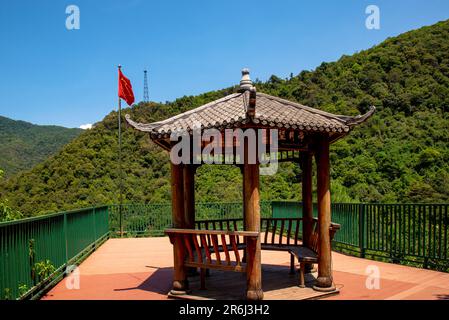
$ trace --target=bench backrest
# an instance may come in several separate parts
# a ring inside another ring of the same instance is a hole
[[[319,227],[318,220],[317,218],[313,218],[312,223],[312,232],[308,243],[308,247],[313,251],[316,253],[318,252],[319,240]],[[335,223],[331,223],[329,231],[330,240],[332,241],[334,237],[336,232],[340,229],[340,225]]]
[[[302,218],[261,218],[261,243],[264,245],[300,245],[301,238],[301,234],[302,226],[301,228]]]
[[[210,268],[214,268],[218,269],[244,272],[246,267],[240,256],[238,242],[238,238],[243,238],[244,242],[256,241],[259,236],[259,232],[237,231],[215,230],[172,229],[168,229],[164,232],[170,237],[170,241],[174,244],[177,240],[185,250],[186,257],[185,266],[191,267]],[[221,256],[220,252],[224,253]]]
[[[302,218],[262,218],[260,228],[261,232],[260,237],[262,245],[284,245],[297,246],[302,245]],[[196,221],[196,228],[200,230],[222,230],[235,231],[243,229],[243,219],[218,219],[216,220],[204,220]],[[307,246],[316,253],[318,250],[319,230],[317,217],[312,219],[312,232]],[[331,241],[340,227],[339,224],[332,223],[329,231]],[[236,240],[238,244],[243,240],[238,238]],[[208,243],[210,246],[210,240],[208,239]]]

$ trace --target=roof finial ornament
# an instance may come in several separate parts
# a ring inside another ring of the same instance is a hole
[[[244,92],[242,91],[250,90],[253,86],[252,82],[249,75],[250,71],[248,68],[243,68],[242,71],[242,77],[240,81],[240,87],[239,91]]]

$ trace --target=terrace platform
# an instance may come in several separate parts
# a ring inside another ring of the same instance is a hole
[[[328,296],[319,296],[310,288],[301,289],[295,286],[298,276],[289,276],[289,256],[286,252],[262,251],[263,287],[266,299],[330,299],[334,300],[363,299],[412,300],[416,299],[449,300],[449,274],[404,266],[379,262],[342,255],[334,252],[333,257],[334,280],[340,294]],[[104,299],[121,300],[153,300],[168,299],[167,295],[171,288],[173,268],[172,246],[167,237],[155,238],[110,239],[81,264],[79,270],[80,274],[79,289],[69,289],[65,278],[43,297],[44,300],[100,300]],[[226,297],[238,299],[244,297],[245,275],[238,273],[222,273],[212,270],[211,276],[206,279],[207,291],[195,291],[199,286],[195,277],[191,280],[192,295],[204,298],[222,298],[217,290],[214,290],[216,283],[220,283],[221,292],[226,291],[228,295],[231,288],[225,288],[224,283],[241,288],[241,293],[237,288],[235,297]],[[368,266],[377,266],[380,274],[379,289],[370,289],[366,287]]]

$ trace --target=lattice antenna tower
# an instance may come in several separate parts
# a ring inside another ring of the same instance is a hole
[[[148,83],[147,74],[147,70],[144,70],[144,86],[143,101],[145,102],[149,102],[149,94]]]

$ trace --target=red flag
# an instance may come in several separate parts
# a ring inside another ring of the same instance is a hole
[[[128,105],[130,105],[135,101],[131,83],[129,79],[125,77],[121,71],[120,67],[119,69],[119,73],[118,90],[118,96],[124,100],[125,100]]]

